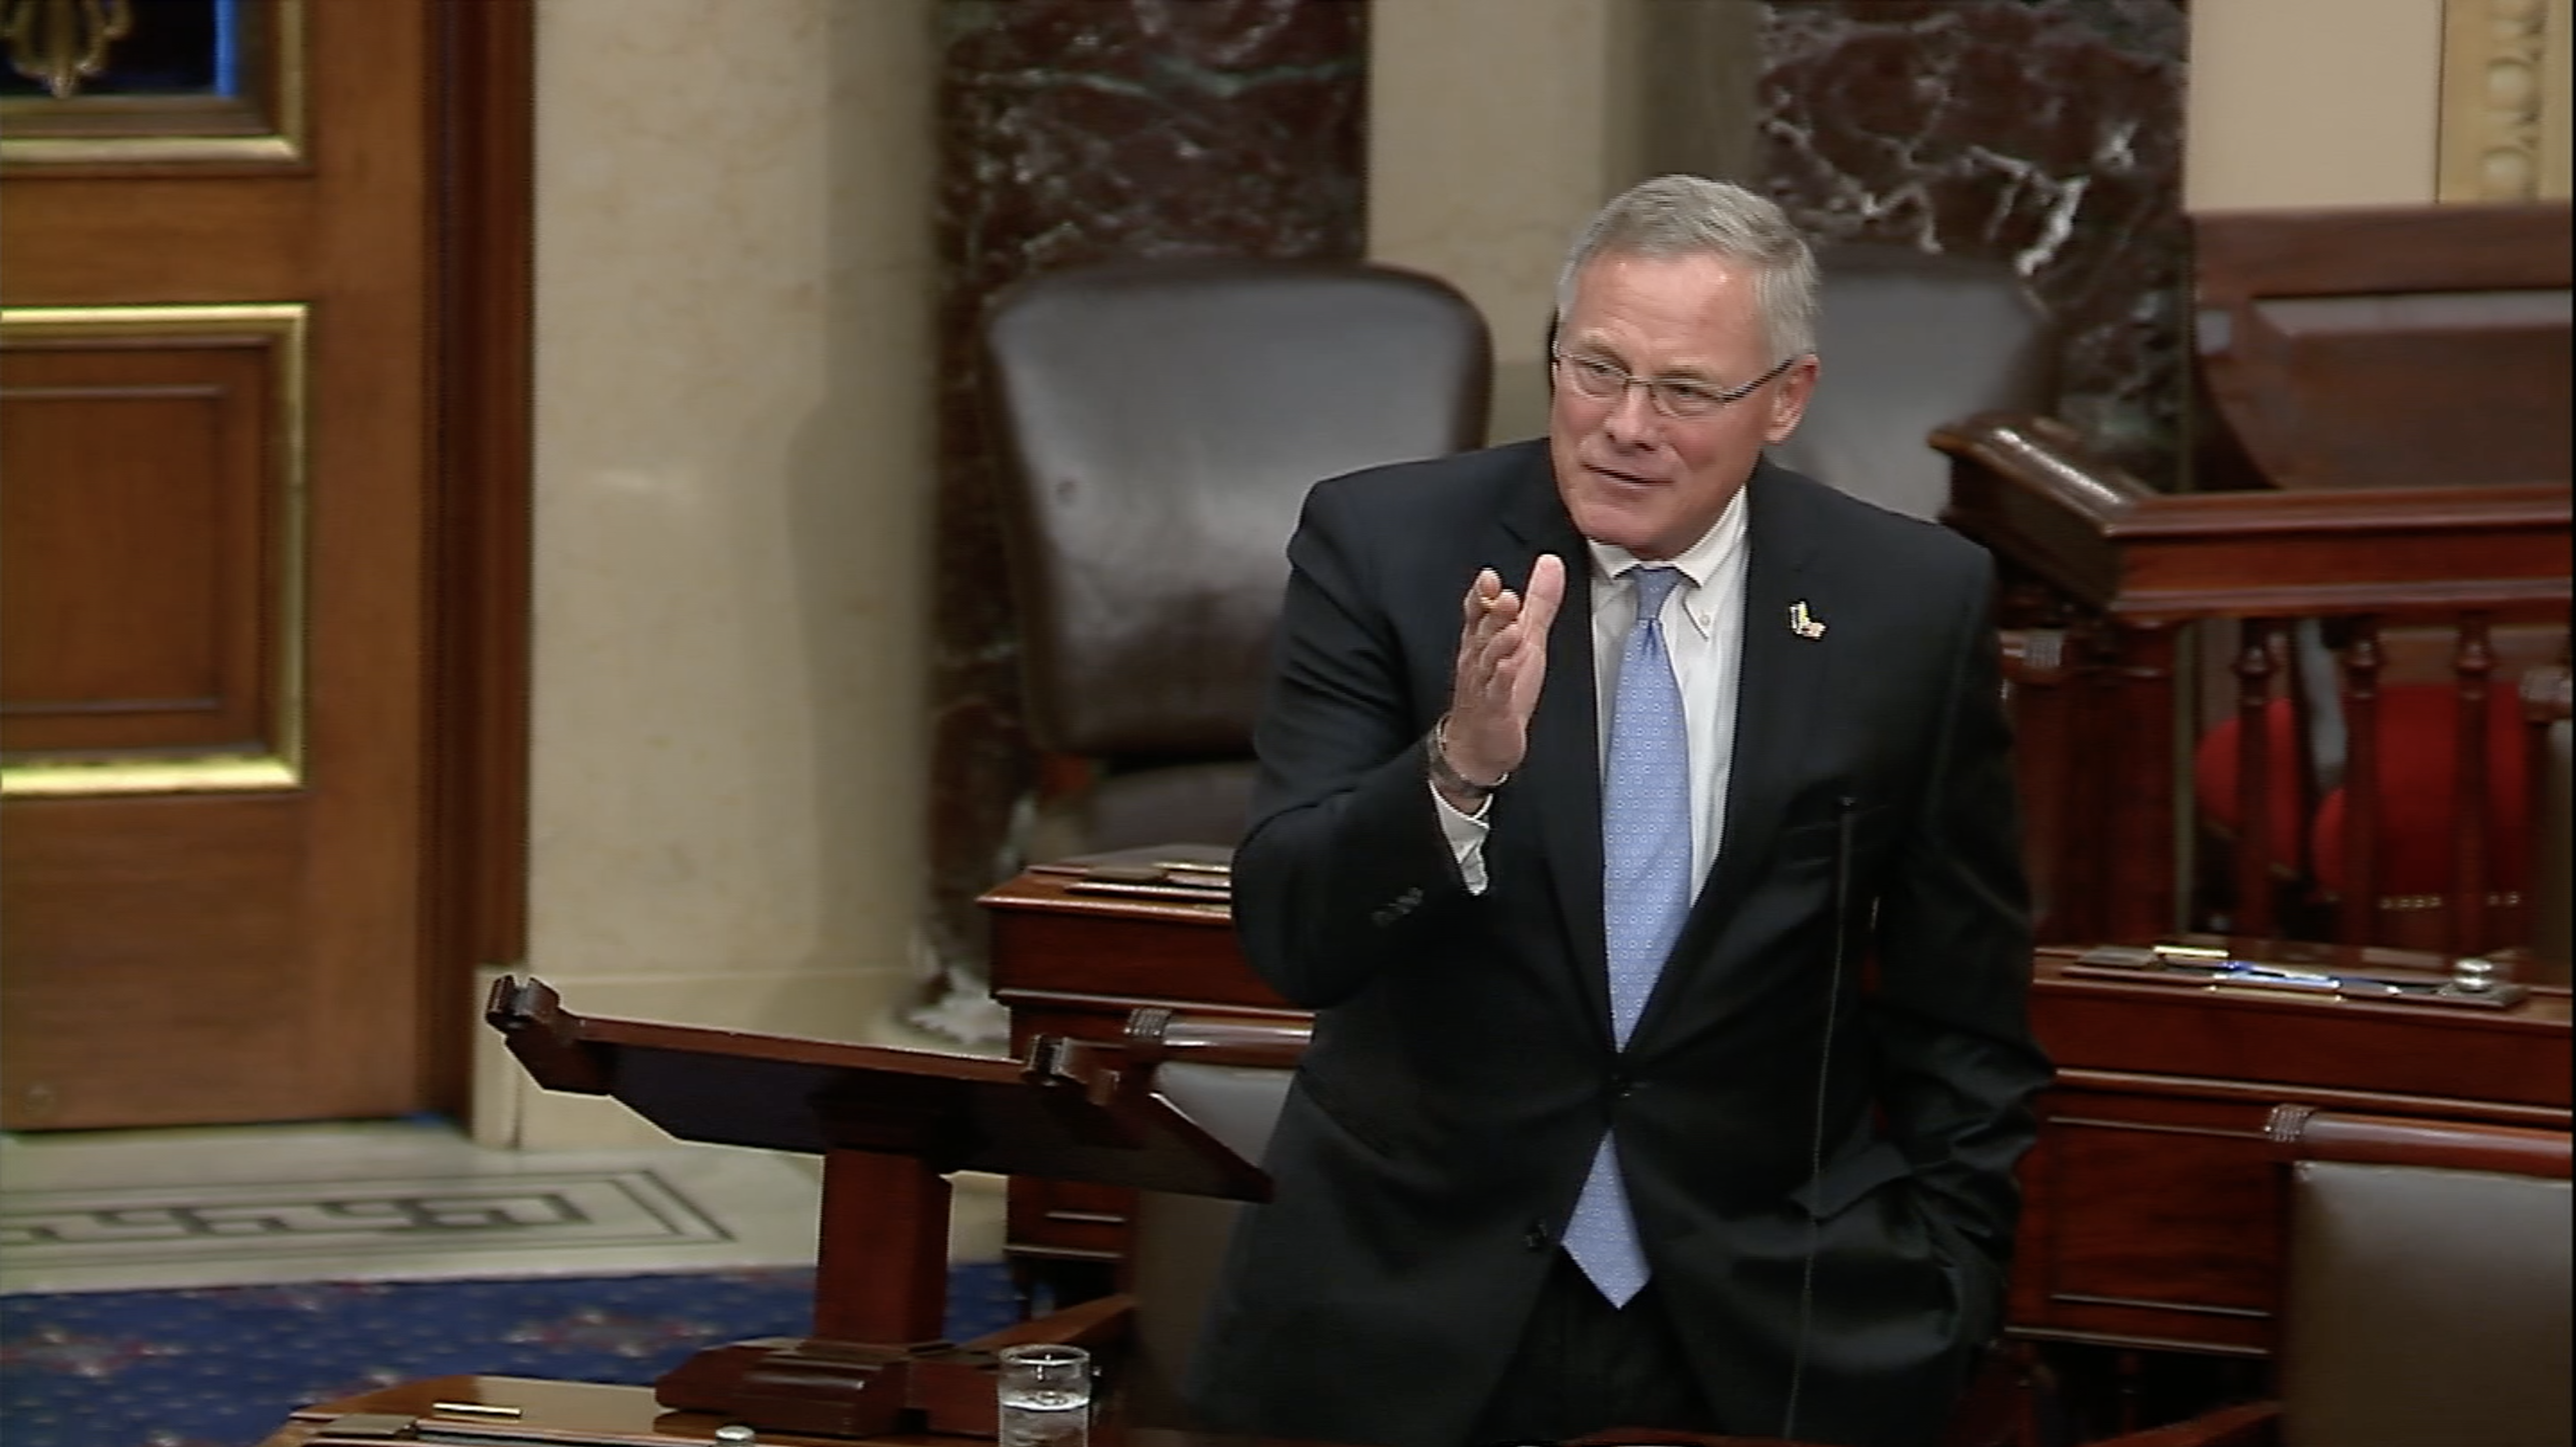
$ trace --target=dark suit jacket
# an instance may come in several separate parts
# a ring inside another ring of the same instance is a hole
[[[1983,552],[1947,531],[1882,511],[1765,463],[1751,480],[1740,709],[1721,851],[1627,1049],[1614,1047],[1608,1022],[1588,556],[1555,492],[1543,442],[1342,477],[1313,489],[1294,540],[1251,829],[1236,858],[1234,914],[1249,961],[1283,995],[1320,1013],[1267,1156],[1277,1197],[1243,1216],[1193,1367],[1194,1399],[1220,1424],[1339,1441],[1457,1447],[1515,1345],[1603,1129],[1611,1125],[1652,1268],[1727,1432],[1777,1434],[1797,1374],[1796,1436],[1822,1442],[1913,1443],[1936,1433],[1978,1348],[1995,1331],[2018,1198],[2010,1172],[2034,1135],[2026,1103],[2048,1074],[2024,1021],[2030,950]],[[1491,803],[1487,891],[1468,893],[1440,828],[1419,745],[1448,700],[1462,594],[1483,565],[1517,589],[1542,552],[1564,558],[1570,579],[1522,767]],[[1804,639],[1787,625],[1798,601],[1827,631]]]

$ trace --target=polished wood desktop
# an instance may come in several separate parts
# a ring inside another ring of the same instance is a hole
[[[489,1443],[496,1447],[544,1443],[605,1447],[704,1447],[730,1417],[661,1408],[650,1388],[489,1376],[453,1376],[412,1382],[304,1408],[261,1443],[259,1447],[378,1447],[422,1438],[335,1430],[333,1423],[375,1416],[433,1424],[438,1440],[456,1444]],[[1106,1419],[1092,1425],[1092,1447],[1327,1447],[1275,1438],[1126,1427]],[[764,1447],[851,1447],[853,1441],[904,1447],[957,1447],[967,1439],[952,1435],[905,1433],[855,1438],[761,1431],[756,1439]]]
[[[2389,1003],[2272,990],[2192,988],[2087,976],[2072,949],[2045,949],[2035,961],[2032,1023],[2060,1073],[2041,1103],[2041,1140],[2021,1170],[2026,1194],[2010,1310],[2011,1331],[2021,1337],[2243,1355],[2269,1354],[2282,1265],[2277,1153],[2266,1127],[2277,1105],[2568,1129],[2570,1118],[2570,1010],[2566,989],[2535,988],[2511,1008]],[[1257,981],[1242,960],[1222,900],[1105,891],[1067,873],[1031,871],[988,891],[994,995],[1012,1012],[1015,1045],[1042,1034],[1116,1040],[1135,1007],[1160,1004],[1290,1022],[1305,1018]],[[1036,1273],[1094,1262],[1114,1273],[1125,1252],[1132,1198],[1123,1192],[1060,1183],[1012,1182],[1007,1247],[1017,1265]]]
[[[491,1376],[458,1375],[412,1382],[302,1408],[257,1447],[376,1447],[422,1440],[509,1447],[549,1444],[584,1447],[703,1447],[728,1417],[661,1408],[649,1388]],[[1112,1409],[1091,1425],[1090,1447],[1334,1447],[1330,1444],[1274,1437],[1123,1426]],[[856,1439],[763,1431],[756,1438],[761,1447],[850,1447],[859,1442],[890,1447],[958,1447],[969,1438],[913,1432]],[[1683,1447],[1802,1447],[1780,1439],[1628,1430],[1603,1433],[1570,1445],[1675,1443]]]

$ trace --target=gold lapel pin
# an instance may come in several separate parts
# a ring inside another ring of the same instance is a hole
[[[1793,603],[1789,610],[1789,627],[1799,637],[1812,640],[1821,638],[1826,631],[1826,624],[1811,617],[1808,603],[1802,599]]]

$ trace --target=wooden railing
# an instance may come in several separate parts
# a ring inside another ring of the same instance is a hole
[[[2498,636],[2538,637],[2563,674],[2570,593],[2570,490],[2566,482],[2446,487],[2161,494],[2088,452],[2072,430],[2047,419],[1984,415],[1938,431],[1931,440],[1954,459],[1950,524],[1992,548],[2005,572],[2006,675],[2013,694],[2031,858],[2043,940],[2144,940],[2184,927],[2477,952],[2527,940],[2523,898],[2497,888],[2499,878],[2531,878],[2529,861],[2496,859],[2488,711],[2514,708],[2519,677],[2499,676]],[[2437,899],[2383,890],[2384,823],[2392,809],[2380,778],[2396,742],[2382,737],[2387,643],[2430,627],[2448,636],[2437,676],[2453,694],[2449,877]],[[2209,831],[2184,827],[2191,813],[2183,760],[2213,705],[2232,697],[2236,727],[2233,854],[2226,875],[2196,880],[2185,867]],[[2273,717],[2282,707],[2338,710],[2348,738],[2340,824],[2327,842],[2306,838],[2319,785],[2296,741],[2283,751]],[[2307,619],[2309,639],[2330,639],[2336,683],[2329,699],[2297,689],[2293,632]],[[2337,847],[2340,884],[2329,906],[2317,892],[2311,843]],[[2213,629],[2224,629],[2225,666],[2199,667]],[[2297,771],[2297,807],[2284,816],[2282,771]]]

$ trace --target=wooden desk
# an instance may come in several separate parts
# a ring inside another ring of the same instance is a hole
[[[2542,989],[2514,1010],[2350,1002],[2304,995],[2199,990],[2069,977],[2070,951],[2043,950],[2035,964],[2033,1029],[2060,1069],[2057,1085],[2043,1096],[2041,1140],[2021,1171],[2026,1195],[2010,1312],[2012,1330],[2028,1337],[2247,1355],[2268,1353],[2280,1277],[2278,1163],[2264,1127],[2276,1104],[2569,1128],[2571,1068],[2568,992]],[[1080,895],[1063,876],[1022,875],[982,897],[994,921],[993,993],[1013,1013],[1015,1045],[1037,1032],[1114,1039],[1130,1009],[1151,1003],[1302,1019],[1247,971],[1222,906]],[[1021,1265],[1122,1260],[1131,1201],[1123,1192],[1013,1182],[1007,1248]]]
[[[2566,990],[2539,990],[2512,1010],[2361,1002],[2272,991],[2219,991],[2079,978],[2065,973],[2075,951],[2045,948],[2037,958],[2032,1001],[2033,1028],[2058,1067],[2057,1084],[2041,1098],[2041,1138],[2021,1170],[2026,1209],[2017,1245],[2009,1320],[2017,1335],[2260,1356],[2271,1349],[2283,1245],[2280,1155],[2265,1126],[2276,1105],[2569,1129],[2570,1013]]]
[[[1222,905],[1081,894],[1067,875],[1029,872],[998,886],[979,899],[991,914],[993,994],[1011,1011],[1013,1051],[1023,1058],[1031,1036],[1044,1033],[1105,1042],[1119,1039],[1129,1012],[1145,1004],[1182,1004],[1292,1020],[1306,1019],[1255,978],[1237,948],[1228,910]],[[1024,1276],[1066,1265],[1096,1266],[1099,1283],[1120,1288],[1134,1201],[1132,1192],[1086,1185],[1013,1178],[1007,1190],[1006,1251]]]
[[[456,1403],[518,1408],[514,1417],[478,1417],[454,1412],[434,1415],[446,1442],[486,1440],[498,1447],[557,1442],[569,1447],[706,1447],[723,1418],[660,1409],[649,1388],[492,1376],[461,1375],[415,1381],[301,1409],[258,1447],[397,1447],[411,1437],[367,1439],[330,1433],[332,1419],[357,1414],[430,1415],[437,1404]],[[1091,1424],[1091,1447],[1333,1447],[1327,1444],[1264,1436],[1128,1427],[1104,1418]],[[852,1447],[859,1441],[884,1447],[957,1447],[979,1439],[940,1435],[908,1434],[851,1439],[763,1431],[757,1438],[762,1447]],[[1616,1440],[1685,1440],[1697,1447],[1802,1447],[1774,1438],[1613,1433]]]
[[[652,1389],[495,1376],[452,1376],[412,1382],[300,1409],[259,1447],[312,1447],[361,1441],[326,1432],[332,1418],[369,1412],[424,1417],[440,1402],[519,1408],[516,1417],[482,1417],[445,1413],[435,1416],[446,1442],[471,1442],[477,1433],[496,1444],[560,1443],[592,1447],[706,1447],[724,1417],[664,1410],[655,1403]],[[1094,1423],[1090,1436],[1093,1447],[1302,1447],[1285,1439],[1124,1427],[1107,1421]],[[904,1434],[855,1439],[762,1431],[757,1440],[765,1447],[852,1447],[857,1440],[894,1447],[955,1447],[976,1440],[946,1435]],[[411,1438],[377,1439],[397,1445]]]

